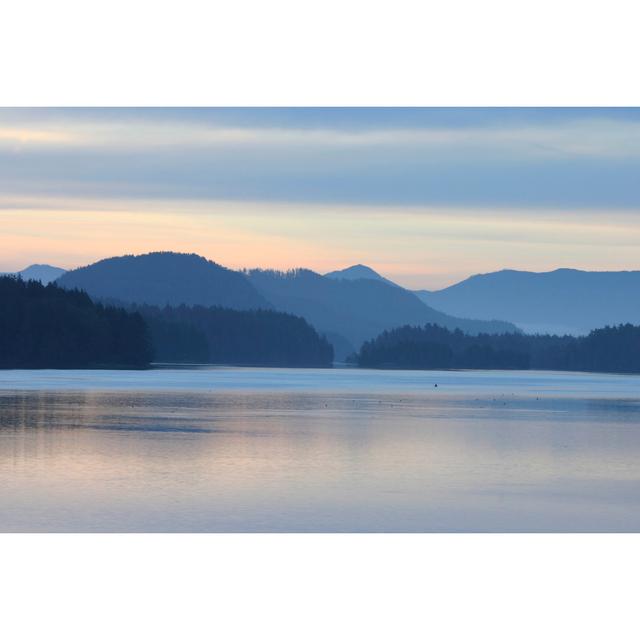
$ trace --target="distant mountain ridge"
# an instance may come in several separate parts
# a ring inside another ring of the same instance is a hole
[[[12,273],[0,273],[0,276],[5,275],[14,275],[19,276],[24,280],[35,280],[40,282],[45,285],[55,280],[65,273],[67,270],[46,264],[33,264],[20,271]]]
[[[421,325],[431,323],[451,328],[459,328],[470,333],[498,333],[518,331],[512,324],[496,321],[479,321],[454,317],[435,310],[423,303],[411,292],[378,279],[364,278],[350,279],[326,277],[307,269],[299,269],[286,272],[254,269],[246,272],[250,282],[278,309],[302,316],[331,339],[336,334],[345,338],[357,350],[363,341],[376,337],[383,330],[407,324]],[[346,357],[345,346],[332,339],[338,357]]]
[[[67,272],[58,279],[57,283],[64,288],[80,288],[95,298],[131,303],[162,306],[167,305],[177,306],[182,305],[219,306],[235,310],[269,309],[273,306],[261,295],[243,275],[197,255],[168,252],[155,252],[136,256],[130,255],[105,259],[85,267]]]
[[[456,315],[465,315],[472,310],[474,317],[482,319],[497,317],[512,322],[528,332],[547,332],[583,334],[597,328],[627,323],[640,324],[640,271],[617,271],[601,272],[562,268],[547,272],[534,272],[510,270],[474,275],[459,283],[438,291],[416,291],[417,295],[427,304],[443,312]]]
[[[368,279],[381,281],[393,286],[398,287],[399,285],[384,277],[368,266],[361,264],[356,264],[341,270],[334,271],[324,274],[326,277],[334,279],[356,280],[361,279]]]

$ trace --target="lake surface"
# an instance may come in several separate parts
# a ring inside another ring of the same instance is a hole
[[[343,369],[314,370],[184,367],[136,371],[0,371],[0,531],[147,532],[385,532],[640,531],[640,376],[536,372],[420,372]]]

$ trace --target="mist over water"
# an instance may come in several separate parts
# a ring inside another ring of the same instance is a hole
[[[5,531],[555,531],[640,531],[640,377],[542,372],[434,372],[187,367],[134,371],[0,371],[0,530]]]

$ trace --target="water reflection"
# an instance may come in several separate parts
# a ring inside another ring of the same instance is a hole
[[[582,396],[571,381],[572,394],[531,393],[530,373],[520,387],[510,382],[509,391],[440,394],[382,385],[373,393],[364,391],[365,384],[343,392],[321,382],[327,380],[324,371],[314,390],[263,391],[234,389],[189,391],[100,389],[0,391],[0,531],[640,531],[640,405],[629,392],[620,398],[594,396],[590,379]]]

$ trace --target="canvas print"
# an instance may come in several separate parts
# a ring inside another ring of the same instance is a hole
[[[0,116],[0,532],[639,532],[640,520],[640,108],[3,108]]]

